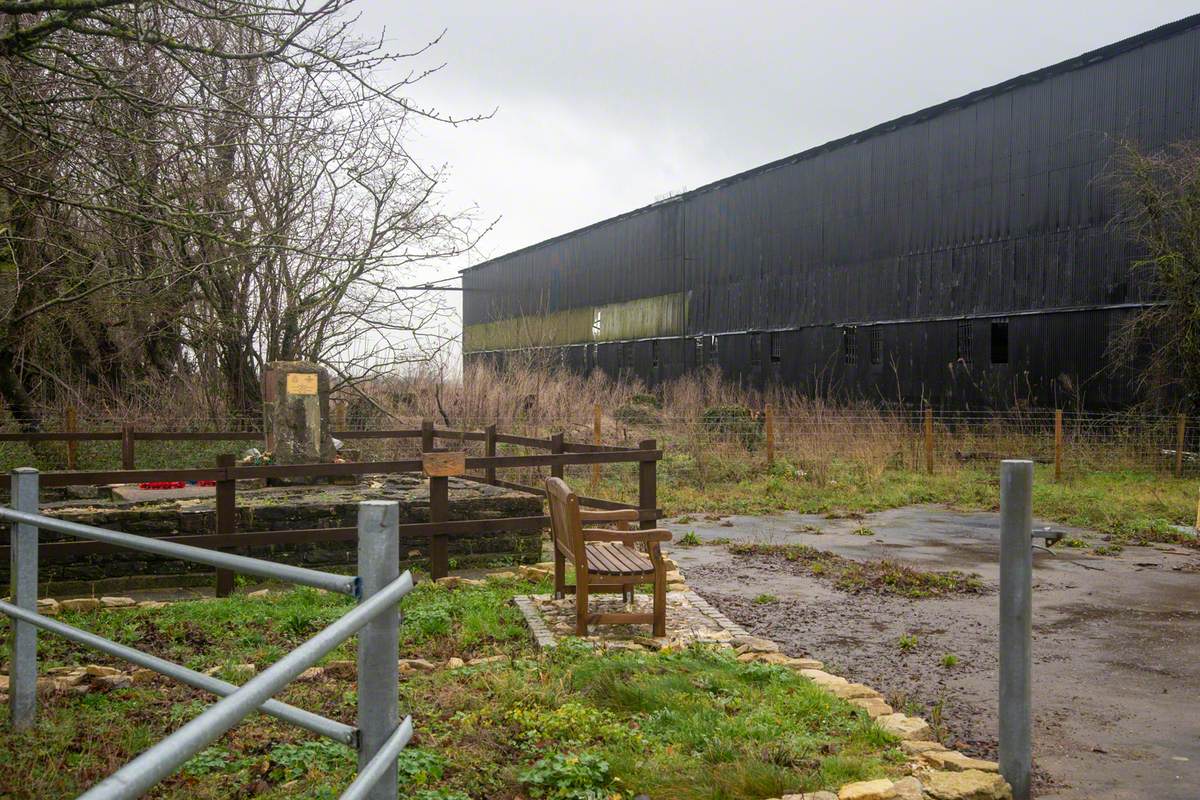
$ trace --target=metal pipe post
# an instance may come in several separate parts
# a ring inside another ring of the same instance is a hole
[[[396,731],[398,722],[398,658],[400,615],[397,607],[380,614],[360,631],[358,637],[358,769],[364,771]],[[362,585],[362,597],[366,601],[399,577],[399,556],[398,503],[394,501],[364,501],[358,507],[358,569]],[[398,776],[395,756],[378,772],[374,785],[362,796],[368,800],[398,800]]]
[[[37,628],[27,622],[13,620],[13,632],[10,671],[10,719],[14,730],[27,730],[33,727],[36,713],[37,651]],[[24,523],[11,524],[10,553],[10,574],[12,603],[21,609],[36,613],[38,586],[38,529],[35,525]],[[39,506],[39,476],[37,470],[30,468],[12,469],[10,487],[12,507],[17,510],[37,514]]]
[[[1004,460],[1001,467],[1000,534],[999,705],[999,761],[1001,773],[1012,787],[1014,800],[1029,800],[1032,763],[1032,717],[1031,684],[1032,656],[1031,636],[1032,604],[1032,508],[1033,462],[1029,460]]]

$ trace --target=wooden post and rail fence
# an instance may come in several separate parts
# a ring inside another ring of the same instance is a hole
[[[581,506],[606,510],[637,509],[641,528],[653,528],[661,513],[657,506],[657,463],[663,457],[654,439],[642,440],[636,448],[567,441],[562,432],[545,439],[501,433],[491,424],[482,431],[442,430],[425,420],[420,429],[377,431],[338,431],[333,434],[341,439],[420,439],[422,457],[398,460],[323,464],[239,466],[232,455],[220,455],[214,468],[182,469],[125,469],[105,471],[41,472],[40,485],[44,488],[170,481],[214,481],[216,495],[213,533],[161,537],[166,541],[217,549],[256,546],[353,541],[357,535],[357,527],[237,532],[237,481],[251,479],[292,479],[342,477],[370,474],[423,472],[429,477],[429,521],[399,525],[402,537],[428,538],[429,573],[436,579],[449,573],[449,541],[452,537],[492,532],[542,530],[549,526],[548,515],[462,520],[449,520],[449,476],[544,496],[544,488],[498,479],[498,470],[549,467],[551,474],[561,477],[569,466],[633,463],[638,465],[639,498],[636,504],[580,495]],[[71,441],[106,440],[122,442],[123,457],[127,444],[132,462],[132,442],[139,438],[219,440],[261,438],[261,434],[199,433],[142,433],[125,426],[119,433],[85,434],[69,432],[32,435],[44,440]],[[62,561],[85,555],[110,552],[120,549],[98,541],[41,542],[40,557],[47,562]],[[447,452],[434,446],[438,440],[483,442],[484,456]],[[215,575],[217,596],[227,596],[234,587],[234,574],[220,569]],[[499,444],[546,451],[527,455],[498,455]],[[0,490],[10,490],[10,475],[0,475]],[[0,558],[9,558],[8,538],[0,543]]]
[[[136,443],[150,441],[181,441],[262,442],[265,434],[255,431],[220,431],[212,432],[139,430],[128,424],[111,431],[79,431],[75,407],[68,407],[64,413],[62,431],[0,432],[0,442],[64,442],[66,446],[66,471],[77,471],[79,442],[119,442],[121,470],[136,470]],[[405,436],[405,431],[356,431],[346,429],[346,408],[340,403],[333,407],[334,424],[333,437],[344,440],[365,439],[411,438],[412,432]],[[921,412],[922,468],[931,475],[934,470],[936,445],[934,408],[926,405]],[[1175,418],[1171,470],[1174,477],[1183,477],[1186,452],[1187,414],[1178,414]],[[772,465],[777,453],[777,423],[774,408],[767,403],[762,412],[766,460]],[[1053,433],[1055,480],[1062,480],[1065,447],[1063,410],[1054,411]],[[598,402],[594,407],[592,445],[601,446],[603,407]],[[486,454],[495,455],[495,440],[490,442],[479,434],[472,436],[458,432],[451,437],[463,442],[474,439],[484,441]],[[600,482],[601,464],[592,464],[591,487],[594,492]],[[423,427],[419,433],[423,449],[434,445]],[[433,422],[427,421],[428,429],[433,430]]]

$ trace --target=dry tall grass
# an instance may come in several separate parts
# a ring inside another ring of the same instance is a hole
[[[504,432],[540,436],[563,431],[570,440],[591,441],[595,405],[601,406],[603,442],[629,445],[653,437],[679,461],[690,462],[696,480],[727,474],[729,464],[760,465],[765,459],[764,412],[768,404],[773,412],[776,456],[821,482],[834,464],[851,464],[867,480],[893,468],[924,469],[923,410],[836,401],[777,386],[764,393],[723,379],[716,370],[686,377],[649,390],[640,380],[613,379],[599,372],[584,376],[557,369],[513,368],[500,371],[482,365],[469,368],[461,380],[445,380],[429,372],[374,382],[363,394],[344,392],[335,397],[336,419],[354,430],[412,428],[431,418],[441,428],[477,430],[494,423]],[[937,411],[934,417],[935,470],[944,471],[1004,457],[1031,457],[1047,463],[1054,459],[1054,411],[1019,409],[983,412]],[[1077,411],[1064,413],[1064,463],[1069,469],[1172,469],[1175,461],[1177,417],[1090,413]],[[111,430],[127,423],[144,430],[246,430],[260,427],[261,418],[233,418],[217,413],[202,388],[184,382],[148,390],[137,399],[80,406],[77,430]],[[411,439],[354,441],[366,458],[400,457],[416,452],[419,443]],[[1200,428],[1189,424],[1184,449],[1184,469],[1197,470]],[[45,409],[49,429],[62,428],[63,408]],[[716,409],[748,409],[751,417],[725,420]],[[478,452],[478,446],[465,441],[463,448]],[[12,430],[12,419],[0,426]]]
[[[600,405],[604,442],[631,445],[646,437],[693,461],[702,480],[711,466],[734,461],[765,461],[765,408],[772,408],[776,456],[820,480],[831,463],[855,463],[869,479],[893,468],[924,469],[923,410],[915,408],[891,407],[815,398],[781,386],[762,392],[724,380],[716,370],[681,378],[650,391],[640,380],[613,379],[598,372],[586,377],[566,371],[521,368],[498,371],[486,366],[469,368],[461,381],[447,382],[423,374],[370,387],[370,404],[360,398],[348,400],[350,427],[377,428],[416,425],[423,418],[436,419],[438,426],[476,430],[494,422],[501,430],[533,436],[563,431],[569,439],[591,441],[595,405]],[[937,411],[934,415],[935,470],[946,471],[961,465],[1007,457],[1030,457],[1047,463],[1054,459],[1054,411],[1018,409],[1007,411]],[[1065,412],[1063,463],[1073,468],[1102,469],[1147,468],[1170,469],[1174,463],[1177,418],[1111,413]],[[737,424],[726,424],[717,410],[749,408],[756,432],[749,435]],[[1185,467],[1195,468],[1196,432],[1188,431],[1185,443]]]

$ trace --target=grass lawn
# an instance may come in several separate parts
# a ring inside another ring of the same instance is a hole
[[[897,773],[903,758],[891,739],[858,710],[782,667],[739,663],[726,652],[702,648],[659,652],[593,651],[569,640],[549,655],[534,651],[510,596],[549,588],[519,581],[490,581],[484,586],[450,590],[423,582],[405,601],[400,656],[439,660],[503,654],[511,659],[473,667],[408,673],[401,683],[401,710],[414,716],[417,734],[400,759],[401,794],[427,800],[530,798],[629,798],[643,792],[655,798],[763,798],[836,787],[846,782]],[[0,798],[71,798],[210,704],[207,694],[162,680],[102,694],[56,694],[42,698],[37,732],[14,736],[0,718]],[[223,666],[232,681],[237,663],[267,664],[347,610],[347,598],[300,588],[260,598],[244,597],[181,603],[162,609],[122,609],[62,615],[65,621],[198,669]],[[151,796],[167,798],[335,798],[354,775],[354,752],[265,716],[255,715],[200,754]],[[292,684],[279,699],[349,723],[354,720],[356,701],[353,678],[334,679],[327,674],[315,681]],[[44,633],[39,639],[41,668],[89,663],[127,665]],[[328,658],[354,659],[353,638]]]
[[[931,474],[898,467],[874,472],[852,462],[823,465],[818,476],[779,459],[773,468],[735,460],[707,466],[702,474],[688,456],[668,451],[659,468],[658,503],[669,516],[694,513],[763,514],[787,510],[836,516],[852,512],[864,513],[923,503],[943,504],[961,510],[999,510],[999,466],[958,465]],[[1195,479],[1178,479],[1157,473],[1138,471],[1083,471],[1066,475],[1061,483],[1054,482],[1052,466],[1039,465],[1035,467],[1034,512],[1036,516],[1109,534],[1118,545],[1151,541],[1197,545],[1197,540],[1172,529],[1172,524],[1195,524],[1198,486]],[[631,469],[607,467],[598,496],[636,501],[637,480]]]

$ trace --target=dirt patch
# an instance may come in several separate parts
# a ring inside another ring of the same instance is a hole
[[[865,592],[903,596],[915,599],[953,594],[982,593],[984,588],[979,576],[955,570],[944,572],[922,571],[889,559],[861,561],[846,558],[810,546],[794,544],[766,544],[739,542],[727,545],[728,552],[737,558],[769,563],[777,568],[797,574],[818,577],[829,581],[839,590],[851,593]]]

